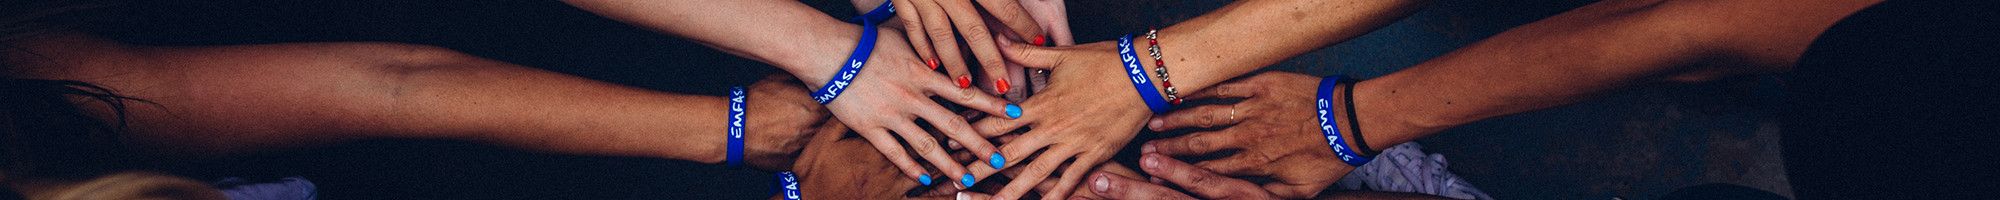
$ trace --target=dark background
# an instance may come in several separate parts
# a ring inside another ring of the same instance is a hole
[[[1548,110],[1509,116],[1463,126],[1421,141],[1428,152],[1442,154],[1451,161],[1453,171],[1500,199],[1600,199],[1616,197],[1645,199],[1662,195],[1676,188],[1705,183],[1731,183],[1790,194],[1778,154],[1777,128],[1771,114],[1779,79],[1752,77],[1693,85],[1657,85],[1617,92],[1598,100]],[[157,45],[218,45],[302,42],[381,41],[436,45],[484,57],[605,81],[666,91],[715,95],[728,86],[745,84],[775,70],[764,64],[727,55],[678,38],[646,31],[602,18],[555,1],[231,0],[223,1],[148,1],[128,3],[124,16],[115,22],[91,25],[93,32],[130,42]],[[325,199],[747,199],[768,197],[773,186],[770,173],[650,158],[589,157],[542,154],[460,142],[395,140],[362,142],[339,146],[171,166],[177,172],[209,180],[226,176],[261,177],[303,176],[317,184]],[[1344,74],[1364,78],[1390,73],[1499,32],[1591,2],[1558,0],[1528,2],[1448,0],[1434,2],[1415,15],[1368,35],[1293,58],[1269,69],[1321,75]],[[1167,25],[1204,13],[1228,2],[1207,0],[1129,2],[1072,0],[1068,9],[1078,42],[1106,41],[1120,34]],[[839,18],[854,15],[845,1],[807,1]]]

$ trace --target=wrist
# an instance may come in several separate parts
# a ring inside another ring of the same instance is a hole
[[[836,22],[829,22],[829,24],[818,26],[802,33],[798,33],[799,39],[795,46],[785,49],[772,64],[795,76],[805,83],[809,89],[816,89],[832,79],[842,66],[842,64],[858,45],[862,28],[858,25]]]
[[[1383,91],[1380,87],[1379,81],[1356,82],[1352,89],[1355,93],[1353,97],[1354,107],[1357,118],[1347,121],[1368,125],[1361,128],[1362,136],[1368,138],[1368,145],[1374,151],[1384,150],[1395,145],[1409,142],[1428,134],[1443,130],[1448,126],[1441,123],[1431,123],[1431,118],[1422,118],[1422,114],[1398,115],[1392,113],[1419,113],[1395,111],[1398,105],[1389,98],[1378,91]]]

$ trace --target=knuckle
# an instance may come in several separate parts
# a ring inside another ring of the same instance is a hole
[[[927,151],[940,150],[937,145],[937,141],[935,139],[927,137],[918,137],[914,138],[908,138],[910,147],[919,151]]]
[[[985,30],[988,30],[988,27],[983,23],[970,23],[965,25],[964,24],[964,29],[969,29],[965,34],[969,37],[986,36]]]
[[[1045,163],[1035,163],[1037,164],[1026,166],[1025,170],[1026,172],[1044,172],[1053,171],[1057,165],[1053,164]],[[1036,174],[1042,174],[1038,173]]]
[[[951,27],[945,26],[926,26],[922,28],[929,36],[935,40],[947,40],[956,37],[952,37],[953,31]]]

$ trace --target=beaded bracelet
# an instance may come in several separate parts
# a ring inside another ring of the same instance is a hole
[[[1156,63],[1155,71],[1160,80],[1159,81],[1165,89],[1166,100],[1171,104],[1176,105],[1181,104],[1182,100],[1178,95],[1176,87],[1171,84],[1170,78],[1162,57],[1160,47],[1158,41],[1157,29],[1148,30],[1146,38],[1149,40],[1149,51],[1150,55]]]
[[[1350,145],[1347,145],[1341,133],[1339,128],[1331,117],[1333,113],[1331,104],[1332,100],[1333,91],[1338,85],[1340,80],[1339,76],[1330,76],[1324,78],[1320,83],[1317,90],[1316,106],[1317,108],[1317,117],[1319,121],[1319,128],[1328,143],[1327,144],[1334,152],[1339,159],[1350,166],[1359,167],[1370,161],[1370,157],[1360,155],[1353,150]]]
[[[730,88],[728,116],[728,122],[727,135],[728,133],[726,161],[728,167],[740,167],[742,162],[744,143],[747,94],[744,87],[739,86]]]
[[[1134,50],[1132,45],[1132,35],[1126,34],[1120,38],[1118,43],[1120,58],[1129,77],[1135,89],[1141,97],[1141,99],[1149,108],[1154,114],[1163,114],[1170,110],[1168,103],[1162,99],[1154,86],[1150,83],[1150,79],[1143,69],[1138,60],[1138,56]]]

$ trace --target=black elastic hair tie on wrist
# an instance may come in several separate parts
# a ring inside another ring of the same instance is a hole
[[[1349,123],[1350,132],[1355,143],[1356,147],[1360,147],[1360,152],[1366,156],[1378,155],[1382,152],[1372,149],[1363,137],[1359,127],[1358,117],[1356,113],[1353,92],[1354,94],[1354,86],[1361,80],[1352,78],[1343,78],[1346,89],[1343,93],[1347,116]]]

